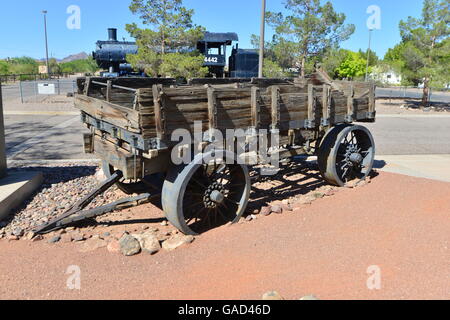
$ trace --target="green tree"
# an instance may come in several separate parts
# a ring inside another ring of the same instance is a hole
[[[265,77],[273,78],[280,77],[289,77],[291,74],[287,70],[296,66],[295,57],[295,52],[296,48],[295,44],[286,40],[275,35],[271,41],[265,43],[264,62],[265,60],[263,73]],[[259,50],[259,46],[260,44],[259,40],[259,36],[255,35],[251,35],[251,41],[252,45],[255,49]]]
[[[368,56],[369,58],[369,66],[372,67],[376,66],[379,62],[379,58],[376,53],[372,50],[369,51],[369,50],[364,51],[360,49],[358,53],[359,54],[361,58],[365,59],[367,61]]]
[[[288,77],[290,76],[289,72],[286,72],[277,62],[270,60],[272,59],[265,58],[264,61],[263,76],[269,78],[283,78]]]
[[[320,0],[284,0],[285,7],[291,14],[285,17],[282,13],[277,13],[269,12],[267,19],[268,23],[275,28],[275,32],[279,35],[282,40],[289,44],[294,54],[296,63],[301,67],[301,76],[305,76],[306,63],[309,58],[322,54],[328,48],[336,47],[339,43],[348,39],[355,32],[355,25],[345,25],[346,16],[342,13],[337,13],[334,9],[332,4],[329,1],[322,5]]]
[[[38,67],[39,65],[37,61],[32,58],[28,57],[17,57],[19,58],[14,58],[9,61],[9,73],[14,74],[34,74],[38,73]]]
[[[364,76],[366,71],[367,60],[363,59],[357,52],[348,51],[346,58],[344,60],[336,70],[337,75],[341,78],[352,79],[359,77]]]
[[[205,30],[201,27],[194,25],[192,19],[194,11],[183,7],[182,0],[132,0],[130,7],[131,12],[139,16],[144,25],[148,26],[148,29],[140,29],[135,23],[126,25],[127,30],[137,41],[138,49],[138,53],[127,57],[128,61],[137,69],[143,70],[148,74],[154,77],[161,76],[180,77],[187,78],[207,75],[208,68],[203,67],[204,61],[204,57],[197,52],[192,50],[203,36]]]
[[[8,74],[9,70],[9,67],[7,62],[3,60],[0,60],[0,75],[4,75]]]
[[[55,74],[59,74],[61,72],[61,68],[59,64],[55,58],[51,58],[50,60],[49,58],[49,65],[50,73]]]
[[[95,60],[94,61],[92,57],[90,57],[86,59],[76,60],[70,62],[62,63],[60,64],[61,72],[66,73],[93,73],[97,71],[98,67]]]
[[[339,74],[337,72],[338,69],[347,57],[349,51],[344,49],[334,48],[326,50],[326,51],[321,57],[319,62],[322,69],[326,72],[334,79],[339,78]]]
[[[406,61],[406,68],[412,72],[414,72],[423,80],[424,86],[422,102],[424,106],[429,106],[429,96],[430,86],[443,76],[440,73],[450,68],[450,60],[448,54],[445,50],[448,46],[448,38],[450,34],[450,0],[424,0],[424,4],[421,17],[417,18],[410,17],[405,21],[400,21],[400,32],[404,43],[408,43],[403,51],[403,57]]]

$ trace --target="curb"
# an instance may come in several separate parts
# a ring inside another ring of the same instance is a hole
[[[8,216],[12,211],[18,207],[34,193],[39,188],[43,181],[43,174],[40,172],[14,172],[0,180],[0,221]]]

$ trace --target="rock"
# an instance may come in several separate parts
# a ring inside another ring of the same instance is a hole
[[[118,240],[113,240],[108,243],[107,248],[108,252],[113,253],[119,253],[121,252],[120,247],[120,245]]]
[[[195,239],[193,236],[189,236],[179,235],[171,238],[163,242],[162,247],[163,249],[167,251],[171,251],[175,250],[183,245],[192,243]]]
[[[263,295],[262,300],[269,301],[275,301],[284,300],[284,299],[279,293],[275,291],[270,291],[272,292],[268,292]]]
[[[277,214],[282,214],[283,212],[283,210],[281,206],[279,205],[273,205],[271,208],[271,212]]]
[[[13,235],[17,237],[21,237],[25,234],[24,233],[23,229],[22,229],[18,227],[16,228],[14,228],[12,232],[12,236]]]
[[[300,299],[302,301],[317,301],[321,299],[319,299],[313,295],[308,295],[310,296],[306,296]]]
[[[360,188],[358,187],[362,187],[368,184],[366,181],[367,180],[362,180],[358,182],[356,186],[356,187]]]
[[[161,250],[161,246],[159,241],[157,237],[152,233],[148,232],[140,235],[135,235],[133,234],[132,236],[139,241],[140,246],[143,252],[147,253],[151,255],[155,254]]]
[[[33,240],[34,236],[35,236],[34,232],[28,232],[25,237],[25,239],[29,241]]]
[[[72,241],[76,242],[80,242],[85,240],[86,238],[84,234],[78,233],[75,233],[71,234],[71,237]]]
[[[125,256],[132,256],[140,253],[141,249],[139,241],[132,236],[130,235],[126,235],[121,238],[119,242],[120,248],[120,252]]]
[[[55,236],[48,240],[49,245],[50,244],[54,244],[57,243],[61,240],[61,236],[57,235],[58,236]]]
[[[360,181],[356,179],[352,181],[346,183],[345,186],[347,188],[352,189],[356,187],[357,187],[357,186],[359,182]]]
[[[308,205],[312,204],[312,201],[313,203],[315,199],[312,199],[314,198],[307,196],[309,197],[302,197],[298,202],[298,204],[303,205]]]
[[[37,235],[30,241],[34,242],[38,242],[43,240],[45,238],[41,235]]]
[[[106,176],[103,170],[101,169],[96,172],[95,177],[98,182],[104,182],[106,180]]]
[[[283,212],[291,212],[293,211],[292,207],[288,204],[283,204],[281,205]]]
[[[67,234],[63,234],[62,236],[61,234],[61,242],[64,243],[70,243],[72,242],[72,238],[71,235]]]
[[[266,207],[268,206],[264,207],[263,207],[260,212],[261,215],[264,216],[268,216],[272,213],[271,208],[272,207]]]
[[[251,215],[250,215],[246,217],[245,220],[245,221],[250,222],[253,220],[253,216]]]
[[[161,226],[165,227],[169,225],[168,222],[169,221],[164,220],[161,224]]]
[[[314,192],[312,195],[314,199],[321,199],[325,197],[325,193],[321,192]]]
[[[107,242],[103,240],[98,237],[94,237],[83,243],[83,244],[79,250],[79,252],[84,253],[94,252],[95,251],[101,248],[107,247]]]

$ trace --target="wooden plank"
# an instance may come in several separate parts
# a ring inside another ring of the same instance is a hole
[[[129,88],[131,89],[150,88],[154,85],[159,85],[166,86],[175,85],[177,80],[170,78],[154,78],[132,77],[106,78],[102,77],[92,77],[92,81],[107,83],[107,81],[112,81],[113,86],[117,86]]]
[[[353,84],[351,84],[349,90],[349,92],[347,98],[347,122],[351,122],[355,120],[355,116],[356,114],[354,96],[355,93]]]
[[[216,90],[213,88],[209,87],[207,88],[208,106],[208,114],[209,128],[210,130],[217,129],[218,121],[217,115],[218,115],[217,105]]]
[[[369,98],[369,112],[372,113],[376,111],[375,93],[376,89],[375,85],[373,82],[370,87]]]
[[[313,84],[309,84],[308,87],[308,122],[307,127],[312,128],[315,126],[316,114],[316,109],[317,103],[315,95],[315,89]]]
[[[106,100],[107,102],[111,102],[112,88],[112,82],[113,81],[109,80],[107,82],[107,87]]]
[[[272,102],[271,107],[272,113],[271,111],[272,119],[272,129],[278,129],[280,124],[280,120],[281,116],[280,111],[280,88],[277,86],[273,86],[272,89],[271,94],[271,98]]]
[[[94,151],[94,143],[93,139],[94,137],[92,133],[87,133],[89,134],[83,134],[84,148],[85,155],[86,154],[92,154]]]
[[[252,125],[257,131],[260,127],[261,119],[260,115],[261,111],[260,102],[260,89],[257,87],[252,87],[251,92],[251,109],[252,121]]]
[[[97,119],[102,120],[132,132],[140,133],[140,116],[138,112],[131,109],[126,108],[101,100],[83,95],[76,94],[75,97],[74,107],[88,114]]]
[[[154,101],[155,125],[158,139],[164,140],[166,132],[165,131],[164,117],[164,113],[161,92],[161,86],[157,85],[153,85],[152,88],[153,97]]]
[[[327,84],[324,84],[323,87],[322,105],[323,109],[322,111],[323,113],[323,117],[322,115],[323,120],[322,125],[325,126],[329,126],[330,124],[331,110],[331,86]]]
[[[83,92],[85,96],[89,96],[91,84],[91,78],[89,77],[87,77],[84,86],[84,90]]]

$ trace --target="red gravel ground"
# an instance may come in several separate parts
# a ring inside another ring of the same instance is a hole
[[[0,242],[0,299],[259,299],[267,291],[276,290],[287,299],[298,299],[303,296],[313,294],[322,299],[450,299],[450,184],[385,173],[381,173],[370,185],[341,191],[334,196],[318,200],[305,209],[279,216],[275,215],[252,222],[212,231],[200,237],[191,245],[170,253],[163,252],[155,256],[144,255],[128,258],[108,253],[105,248],[88,254],[78,253],[73,244],[30,243],[26,241]],[[69,265],[78,265],[81,269],[81,291],[67,290],[65,273]],[[377,291],[367,289],[367,268],[373,265],[380,266],[382,274],[382,289]]]

